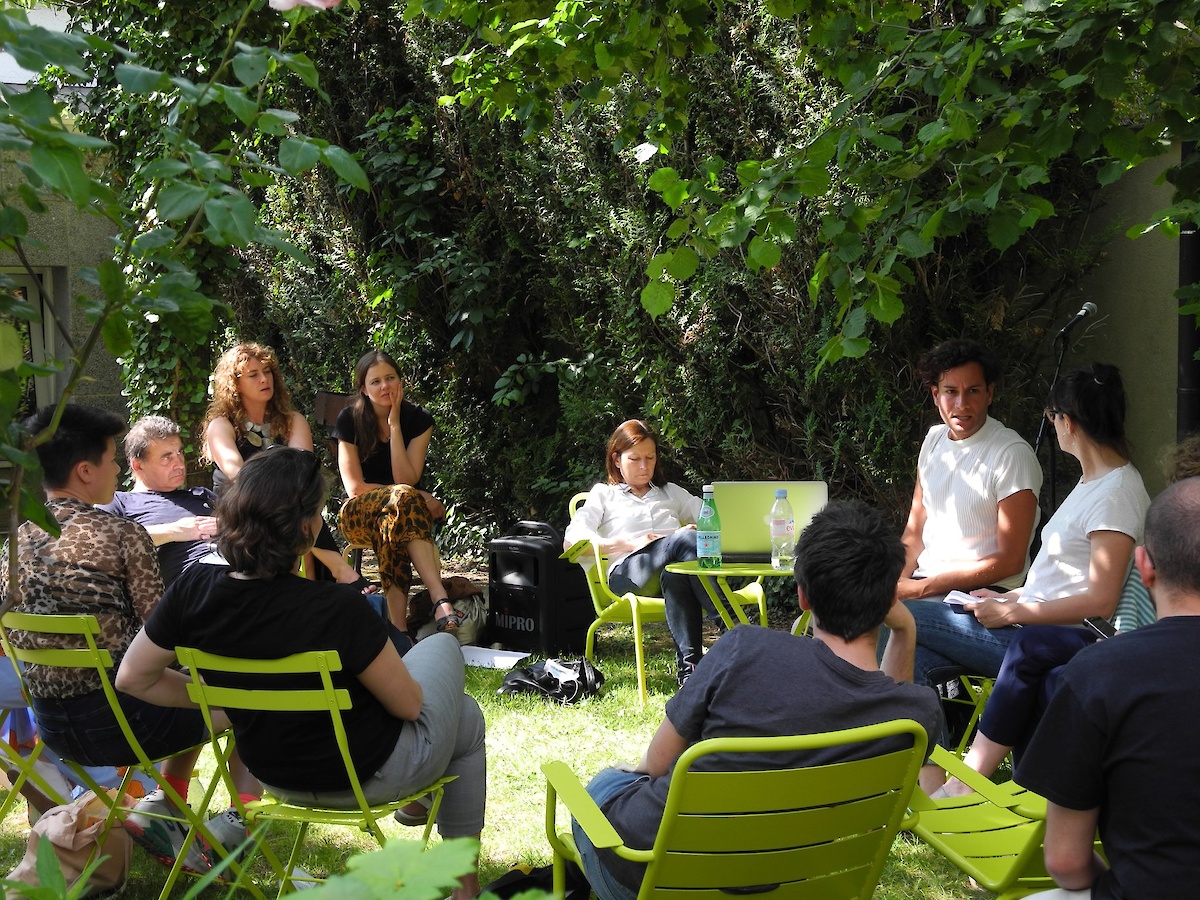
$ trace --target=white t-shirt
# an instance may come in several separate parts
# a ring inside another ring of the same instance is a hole
[[[678,529],[683,525],[695,523],[703,502],[675,483],[668,483],[662,487],[652,485],[645,495],[637,497],[625,483],[615,484],[597,483],[590,491],[585,505],[580,507],[565,532],[564,537],[568,545],[584,539],[600,538],[607,539],[644,534],[648,532],[667,533]],[[609,569],[626,558],[630,553],[622,553],[609,557]]]
[[[1082,593],[1088,585],[1091,547],[1088,535],[1096,531],[1113,531],[1128,535],[1136,543],[1141,542],[1145,517],[1150,501],[1139,472],[1130,462],[1092,482],[1079,482],[1046,524],[1042,534],[1042,544],[1021,594],[1022,602],[1053,600]]]
[[[990,416],[976,433],[962,440],[950,440],[948,426],[941,424],[930,427],[917,460],[925,518],[922,536],[923,546],[914,575],[928,577],[960,569],[998,551],[998,503],[1021,490],[1031,490],[1036,497],[1042,484],[1042,471],[1030,445],[1018,434]],[[1025,567],[1021,571],[999,583],[1007,588],[1019,586],[1025,579]]]

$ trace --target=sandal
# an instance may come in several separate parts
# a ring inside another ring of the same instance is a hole
[[[378,585],[369,581],[365,578],[360,576],[353,584],[354,587],[358,588],[363,595],[377,594],[381,592]]]
[[[423,826],[427,824],[429,815],[433,800],[432,796],[427,794],[415,800],[412,805],[416,805],[422,808],[423,812],[419,814],[407,812],[402,808],[395,810],[394,815],[395,820],[406,826],[413,827]]]
[[[452,613],[435,618],[435,623],[437,632],[452,632],[458,630],[465,618],[465,613],[454,609],[452,604],[448,599],[444,598],[433,604],[434,609],[443,604],[451,607]]]

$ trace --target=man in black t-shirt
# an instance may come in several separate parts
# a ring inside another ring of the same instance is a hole
[[[1135,564],[1155,604],[1158,622],[1085,648],[1065,668],[1060,685],[1017,768],[1016,782],[1047,797],[1045,852],[1046,868],[1063,889],[1036,895],[1047,898],[1166,900],[1195,897],[1200,860],[1200,757],[1194,750],[1200,742],[1200,541],[1200,477],[1173,483],[1151,503],[1146,519],[1144,546],[1135,548]],[[1108,859],[1107,864],[1092,852],[1097,827]]]
[[[140,523],[150,535],[156,547],[164,585],[169,585],[187,568],[210,555],[220,562],[211,543],[216,532],[215,497],[206,487],[185,488],[186,467],[179,427],[169,419],[159,416],[147,416],[139,420],[131,427],[124,440],[125,451],[133,472],[135,486],[133,491],[116,493],[112,502],[99,508]]]

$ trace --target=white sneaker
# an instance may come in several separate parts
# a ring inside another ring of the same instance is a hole
[[[168,866],[173,866],[186,838],[188,830],[185,817],[166,796],[162,789],[156,789],[142,798],[124,820],[123,826],[133,839],[160,862]],[[182,866],[189,871],[200,874],[208,872],[213,866],[213,851],[198,834],[189,849]]]
[[[222,845],[227,853],[234,854],[247,839],[248,831],[246,824],[235,808],[231,807],[224,812],[207,820],[206,825],[214,839]],[[241,857],[242,853],[238,853],[237,858]]]

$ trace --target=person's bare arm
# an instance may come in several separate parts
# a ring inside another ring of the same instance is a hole
[[[998,505],[997,551],[959,569],[917,580],[902,578],[897,593],[903,600],[945,594],[952,590],[967,591],[996,583],[1019,573],[1024,567],[1037,510],[1037,498],[1031,490],[1021,490],[1001,500]]]
[[[287,446],[296,449],[312,452],[314,448],[311,429],[305,417],[298,412],[292,412],[290,422],[291,427]]]
[[[432,426],[414,438],[405,446],[399,423],[399,410],[395,409],[389,419],[390,438],[389,445],[394,483],[401,484],[416,485],[421,478],[432,433]]]
[[[187,541],[209,540],[216,534],[217,518],[210,516],[186,516],[171,523],[144,526],[156,547],[167,543]]]
[[[891,630],[881,662],[881,670],[897,682],[911,682],[913,678],[913,671],[916,641],[916,623],[910,611],[901,601],[895,600],[883,624]]]
[[[365,482],[363,474],[358,449],[355,444],[339,440],[338,445],[338,458],[339,472],[348,497],[353,498],[383,485]]]
[[[901,575],[901,582],[908,581],[915,570],[919,556],[923,550],[923,530],[926,518],[926,514],[923,504],[923,494],[920,481],[918,477],[914,490],[909,516],[901,539],[906,551],[906,560]],[[900,599],[909,599],[904,596]]]
[[[420,713],[423,701],[422,687],[412,677],[392,643],[388,641],[370,665],[359,674],[358,679],[392,715],[404,720],[415,721]]]
[[[679,735],[670,720],[664,717],[641,761],[634,771],[657,777],[664,775],[669,771],[671,766],[688,746],[687,741]]]
[[[993,600],[983,600],[976,604],[965,604],[985,627],[994,628],[1012,624],[1060,624],[1077,625],[1088,616],[1111,616],[1115,609],[1127,575],[1135,541],[1129,536],[1115,531],[1096,531],[1089,535],[1090,546],[1089,579],[1086,588],[1078,594],[1046,602],[1004,603]]]
[[[1049,873],[1060,887],[1069,890],[1084,890],[1091,887],[1097,876],[1105,870],[1105,864],[1094,853],[1093,845],[1099,817],[1099,808],[1087,810],[1073,810],[1048,801],[1047,806],[1044,848],[1045,863]]]
[[[205,430],[205,453],[229,480],[234,480],[244,463],[242,456],[236,445],[236,435],[232,424],[223,416],[209,422]]]
[[[115,679],[115,686],[118,690],[158,706],[192,708],[196,706],[188,696],[186,687],[190,679],[180,671],[168,668],[177,661],[174,651],[160,647],[147,637],[143,628],[135,637],[120,664]]]

